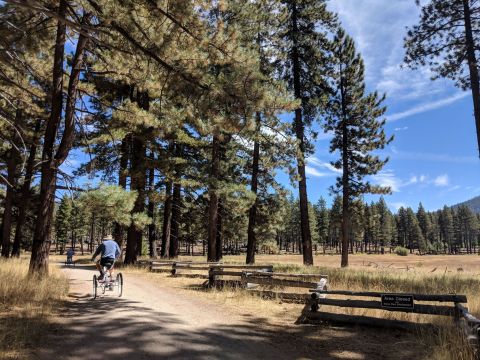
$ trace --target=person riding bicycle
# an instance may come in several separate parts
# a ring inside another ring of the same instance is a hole
[[[67,263],[70,264],[68,263],[73,263],[73,257],[75,254],[74,250],[72,247],[68,249],[66,254],[67,256]]]
[[[93,263],[98,255],[102,255],[101,256],[100,260],[96,262],[96,268],[100,271],[100,275],[99,280],[103,280],[105,275],[103,271],[103,267],[105,267],[109,270],[113,268],[115,260],[119,258],[121,253],[120,247],[118,245],[113,239],[111,235],[107,235],[102,241],[103,241],[97,248],[91,259]]]

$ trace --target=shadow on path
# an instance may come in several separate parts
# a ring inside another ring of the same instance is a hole
[[[66,322],[50,338],[50,349],[37,353],[38,359],[107,359],[111,360],[130,359],[263,359],[385,359],[385,351],[379,349],[382,339],[360,329],[324,329],[312,326],[300,326],[287,329],[273,326],[264,318],[245,314],[243,323],[236,325],[218,324],[192,328],[190,321],[186,322],[178,315],[149,308],[138,302],[121,298],[107,297],[98,299],[94,301],[81,294],[72,294],[76,300],[66,303],[68,307],[62,315]],[[402,346],[402,354],[391,353],[390,359],[414,359],[419,357],[418,348]],[[392,333],[384,338],[391,343]]]

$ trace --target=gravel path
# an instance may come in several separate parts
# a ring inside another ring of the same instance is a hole
[[[130,273],[125,276],[124,294],[120,299],[111,292],[100,298],[92,299],[91,279],[95,272],[93,266],[79,266],[63,270],[70,277],[70,297],[56,324],[47,336],[43,347],[32,353],[32,358],[38,360],[84,360],[189,359],[220,359],[224,360],[243,359],[277,360],[288,359],[302,360],[307,359],[360,359],[377,360],[384,359],[424,359],[425,354],[413,336],[403,333],[372,329],[306,326],[295,326],[265,318],[260,314],[247,314],[245,310],[211,301],[192,292],[181,291],[165,284],[153,283],[147,278]],[[401,344],[401,351],[396,347]]]
[[[91,279],[94,273],[93,267],[79,266],[64,270],[70,278],[70,307],[61,314],[60,325],[47,341],[44,349],[39,349],[34,356],[38,359],[58,359],[84,360],[107,359],[111,360],[130,359],[289,359],[298,358],[287,345],[275,341],[273,334],[262,331],[259,320],[233,314],[221,305],[208,302],[195,296],[175,293],[175,289],[153,285],[141,277],[130,274],[125,276],[124,295],[120,298],[111,293],[92,301]]]

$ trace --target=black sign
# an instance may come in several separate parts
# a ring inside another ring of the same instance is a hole
[[[409,309],[413,310],[414,308],[414,296],[412,295],[406,295],[386,294],[382,294],[381,297],[381,303],[382,307],[391,308],[396,308]]]

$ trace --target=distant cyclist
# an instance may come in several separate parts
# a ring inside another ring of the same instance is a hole
[[[113,239],[111,235],[107,235],[102,242],[97,248],[95,252],[92,257],[92,262],[94,262],[96,257],[101,254],[100,260],[96,262],[96,268],[100,271],[100,275],[99,280],[103,280],[104,276],[103,267],[105,267],[109,270],[113,268],[115,260],[119,258],[121,253],[120,247],[118,245]]]
[[[67,256],[67,263],[73,263],[73,257],[75,254],[73,247],[72,247],[68,249],[66,254]]]

